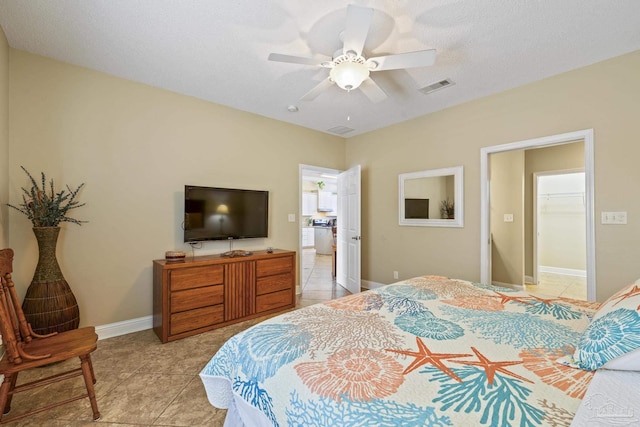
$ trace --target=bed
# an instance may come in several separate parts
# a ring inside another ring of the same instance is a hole
[[[221,347],[200,373],[210,403],[216,407],[228,409],[225,426],[466,426],[470,425],[505,426],[570,426],[596,371],[623,353],[631,353],[640,346],[640,318],[637,323],[638,334],[620,345],[615,342],[595,343],[584,337],[600,339],[602,327],[610,327],[612,317],[598,318],[600,304],[562,298],[551,298],[527,292],[436,276],[423,276],[286,313],[260,323],[234,336]],[[628,312],[640,307],[639,301],[628,301],[624,289],[607,301],[603,306],[629,307]],[[602,343],[610,354],[601,357]]]

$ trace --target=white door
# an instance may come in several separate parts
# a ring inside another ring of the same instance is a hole
[[[361,175],[361,169],[358,165],[338,175],[338,224],[337,237],[338,241],[337,248],[337,283],[343,286],[352,293],[359,293],[361,289]]]

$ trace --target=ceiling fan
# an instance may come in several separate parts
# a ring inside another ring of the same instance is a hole
[[[329,76],[303,96],[301,100],[308,101],[314,99],[326,89],[335,83],[341,88],[348,91],[358,88],[373,102],[378,102],[387,98],[387,94],[380,87],[370,76],[370,72],[429,66],[435,62],[436,50],[432,49],[367,58],[363,56],[363,49],[370,27],[374,10],[370,8],[348,5],[345,29],[341,36],[343,43],[343,48],[334,53],[333,57],[316,57],[312,58],[273,53],[267,58],[272,61],[318,66],[329,69]]]

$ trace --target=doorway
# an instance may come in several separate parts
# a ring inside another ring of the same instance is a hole
[[[584,130],[546,137],[483,148],[481,150],[481,283],[492,283],[491,254],[492,245],[491,212],[491,181],[490,158],[491,154],[557,146],[578,141],[582,141],[584,145],[584,170],[585,194],[584,198],[585,208],[586,273],[587,291],[587,299],[591,301],[595,300],[595,234],[594,211],[594,192],[593,159],[594,155],[593,144],[593,129]]]
[[[300,165],[299,173],[300,209],[300,247],[299,254],[300,288],[296,291],[306,301],[324,301],[347,295],[346,289],[337,283],[335,266],[336,262],[334,249],[336,245],[334,234],[335,227],[339,222],[337,203],[337,178],[341,171],[312,165]]]
[[[553,296],[559,296],[583,300],[587,300],[586,271],[586,247],[585,176],[584,171],[580,170],[540,172],[534,174],[534,216],[534,267],[532,280],[528,282],[527,289]]]

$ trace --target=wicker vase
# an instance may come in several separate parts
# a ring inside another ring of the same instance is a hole
[[[27,290],[23,303],[23,310],[26,318],[36,333],[44,334],[52,332],[61,332],[78,328],[79,324],[79,310],[76,299],[62,273],[56,257],[56,246],[60,227],[34,227],[33,230],[37,240],[39,249],[39,257],[33,279]]]

